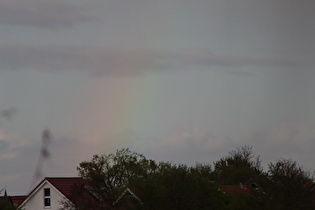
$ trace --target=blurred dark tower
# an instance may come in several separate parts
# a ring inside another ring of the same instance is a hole
[[[42,144],[40,152],[40,154],[35,170],[32,182],[31,187],[32,188],[40,178],[43,178],[43,167],[44,161],[49,159],[50,157],[50,153],[48,149],[48,146],[52,139],[52,136],[50,131],[48,130],[50,129],[44,129],[42,135]]]

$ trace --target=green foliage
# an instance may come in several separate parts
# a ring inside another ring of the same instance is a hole
[[[188,167],[184,165],[173,165],[169,163],[160,163],[157,172],[151,175],[149,179],[144,182],[139,183],[138,187],[140,196],[143,201],[145,209],[219,209],[219,203],[221,193],[217,191],[217,185],[213,183],[209,177],[211,177],[211,167],[206,165],[199,165],[195,167]]]
[[[310,171],[305,171],[297,162],[289,159],[281,159],[274,163],[270,163],[268,167],[268,175],[270,182],[269,190],[270,198],[270,205],[274,206],[275,209],[295,209],[303,207],[303,209],[313,209],[314,207],[310,201],[304,183],[312,183],[313,179],[310,175]]]
[[[122,150],[117,150],[115,154],[103,155],[94,155],[91,161],[85,161],[81,163],[77,168],[79,175],[89,182],[95,194],[104,199],[112,203],[114,200],[126,187],[134,182],[134,180],[145,179],[148,174],[154,172],[157,166],[155,162],[151,160],[147,160],[143,155],[133,152],[128,149],[120,149]]]
[[[90,185],[90,192],[98,198],[98,206],[102,209],[131,209],[170,210],[183,209],[187,210],[194,209],[221,209],[228,210],[243,209],[315,209],[310,199],[310,195],[306,193],[304,183],[313,181],[309,172],[304,170],[294,161],[281,159],[275,163],[269,163],[268,172],[263,171],[259,157],[253,154],[252,147],[247,146],[237,149],[217,161],[213,165],[199,164],[190,167],[182,164],[176,165],[169,162],[157,162],[147,159],[142,155],[123,148],[114,154],[104,155],[94,155],[92,160],[82,162],[77,169],[79,173]],[[219,185],[230,185],[240,190],[236,193],[229,193],[219,190]],[[128,186],[140,199],[127,195],[117,199]],[[246,193],[240,189],[240,182],[250,188]],[[83,204],[75,209],[89,209]],[[81,193],[78,189],[76,197]]]
[[[174,165],[170,163],[164,162],[157,164],[152,160],[148,160],[142,155],[132,152],[128,149],[122,149],[113,154],[99,156],[95,155],[91,161],[82,162],[78,168],[79,174],[91,184],[93,192],[107,203],[113,203],[124,190],[127,187],[131,187],[136,190],[136,194],[140,197],[141,202],[132,202],[129,200],[127,204],[123,205],[124,199],[120,200],[117,205],[111,208],[124,208],[128,205],[128,209],[218,209],[220,204],[220,196],[225,196],[217,190],[218,186],[211,179],[212,173],[212,169],[210,165],[204,165],[198,164],[194,167],[189,167],[185,165]]]
[[[0,202],[0,210],[19,210],[22,208],[19,208],[15,207],[11,200],[9,196],[8,197],[5,191],[5,195],[1,197]],[[0,191],[0,195],[2,193],[3,189],[1,189]]]
[[[6,202],[2,201],[0,203],[0,209],[3,210],[17,210],[17,208],[13,206],[10,202]]]
[[[0,200],[0,210],[21,210],[21,208],[19,208],[15,207],[13,203],[8,199],[3,199],[5,200]]]
[[[221,184],[229,184],[233,185],[238,184],[241,182],[245,182],[248,178],[254,175],[258,176],[258,175],[262,174],[261,162],[259,156],[255,156],[252,151],[252,147],[245,146],[240,149],[238,148],[230,153],[229,156],[224,157],[214,163],[214,177],[217,182]]]

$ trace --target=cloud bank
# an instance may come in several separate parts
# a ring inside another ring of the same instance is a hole
[[[165,137],[160,139],[146,139],[135,137],[136,140],[132,142],[125,142],[125,144],[120,144],[120,148],[110,148],[110,151],[97,149],[88,141],[83,141],[59,137],[52,142],[49,148],[51,152],[51,158],[43,167],[44,174],[48,174],[51,176],[63,176],[67,175],[72,176],[76,175],[76,167],[80,162],[91,159],[93,154],[99,154],[103,153],[108,154],[114,152],[114,149],[129,148],[134,151],[143,154],[148,158],[158,161],[170,161],[174,163],[182,163],[192,165],[196,163],[205,163],[210,164],[229,154],[229,152],[244,145],[253,146],[253,151],[256,155],[260,155],[265,169],[269,162],[274,162],[280,158],[291,158],[301,164],[307,169],[312,169],[313,165],[312,151],[315,146],[315,127],[304,124],[295,124],[283,122],[274,125],[264,132],[256,132],[251,130],[233,138],[222,135],[218,135],[214,132],[206,131],[197,128],[191,129],[180,129]],[[20,184],[26,189],[26,185],[30,184],[35,167],[34,159],[37,160],[40,150],[40,141],[30,143],[15,135],[4,132],[4,130],[0,130],[0,152],[1,150],[0,166],[7,168],[0,176],[5,183],[10,184],[16,183],[24,177],[24,182]],[[20,185],[15,188],[10,188],[16,191],[21,190]],[[13,177],[12,174],[20,174]]]
[[[176,163],[183,163],[194,164],[198,162],[211,164],[218,159],[227,155],[237,147],[241,147],[246,145],[253,146],[253,151],[256,155],[260,155],[265,169],[270,162],[274,162],[281,158],[290,158],[309,169],[313,169],[313,153],[312,151],[315,146],[315,126],[309,124],[282,122],[273,125],[264,131],[248,130],[232,137],[225,135],[219,135],[214,132],[202,130],[197,128],[191,129],[183,129],[175,131],[170,135],[162,139],[155,139],[139,141],[133,144],[132,149],[138,152],[146,154],[154,159],[166,161],[172,161]]]
[[[96,18],[88,14],[88,9],[82,6],[75,5],[70,3],[63,0],[46,1],[36,0],[3,0],[0,4],[0,24],[11,26],[22,26],[42,28],[70,27],[83,22],[92,21]]]
[[[279,57],[280,58],[270,57],[255,57],[213,53],[206,49],[186,49],[176,50],[154,49],[133,49],[115,48],[97,47],[54,45],[41,45],[37,46],[33,45],[17,44],[11,45],[2,45],[0,49],[0,56],[1,70],[10,70],[33,69],[41,71],[55,71],[78,70],[87,72],[91,74],[100,75],[138,75],[150,70],[158,70],[162,71],[177,70],[208,70],[212,67],[217,66],[222,66],[227,68],[232,67],[238,67],[247,65],[264,66],[293,66],[302,64],[303,60],[298,60]]]

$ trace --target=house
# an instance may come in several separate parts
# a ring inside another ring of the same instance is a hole
[[[139,197],[135,194],[135,188],[129,187],[127,187],[118,197],[115,201],[114,200],[113,206],[119,209],[136,209],[137,206],[142,205],[143,205],[143,203]]]
[[[90,210],[119,209],[127,209],[131,206],[141,205],[142,203],[139,197],[134,193],[135,189],[128,187],[123,191],[113,203],[109,203],[105,201],[92,191],[91,187],[82,177],[45,177],[28,195],[18,196],[8,196],[5,190],[4,196],[0,196],[0,202],[4,202],[8,205],[18,207],[24,210],[57,210],[64,209],[64,206],[71,207],[78,206],[83,209]]]
[[[243,193],[247,194],[255,192],[263,192],[263,188],[262,187],[259,183],[257,179],[253,176],[251,176],[251,177],[244,182],[245,183],[240,182],[239,185],[223,185],[219,186],[219,190],[229,194],[236,194]]]
[[[96,203],[94,197],[88,191],[85,187],[87,184],[83,178],[79,177],[57,177],[59,178],[51,177],[47,177],[40,182],[27,196],[22,202],[20,202],[18,206],[25,210],[55,210],[62,209],[64,202],[67,202],[71,204],[76,205],[80,201],[86,201],[86,203],[90,205],[90,209],[96,209],[92,206]],[[74,194],[76,189],[80,189],[82,197],[80,195],[80,200],[75,198]],[[18,201],[18,196],[14,198]]]

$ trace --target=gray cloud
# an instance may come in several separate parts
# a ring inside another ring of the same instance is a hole
[[[40,140],[31,142],[20,137],[15,134],[4,132],[0,127],[0,168],[5,169],[1,171],[0,178],[0,188],[5,187],[10,195],[19,194],[26,194],[31,187],[32,181],[36,168],[36,164],[41,152],[41,144]],[[81,147],[80,143],[74,140],[62,139],[58,139],[50,145],[51,157],[52,158],[43,160],[41,167],[41,176],[76,176],[76,168],[79,162],[83,161],[81,154],[85,154],[84,147]],[[34,181],[39,181],[44,177],[38,176]]]
[[[9,133],[0,127],[0,151],[2,151],[0,155],[0,159],[4,160],[7,159],[7,160],[15,158],[17,155],[19,150],[24,147],[29,145],[29,142],[20,136],[14,133]]]
[[[299,60],[270,57],[254,57],[211,53],[204,49],[191,49],[173,50],[151,49],[135,49],[113,48],[91,47],[78,46],[50,45],[41,46],[17,44],[15,45],[4,45],[0,46],[0,70],[7,70],[34,69],[44,71],[53,71],[76,70],[86,71],[91,74],[102,75],[118,75],[123,76],[138,75],[148,70],[208,70],[211,66],[237,67],[246,65],[271,66],[293,66],[302,64],[302,59]],[[233,70],[232,73],[239,75],[242,73]]]
[[[15,108],[11,107],[12,108],[5,109],[0,111],[0,118],[5,118],[7,120],[11,119],[12,115],[13,115],[15,114],[17,110]]]
[[[95,19],[93,16],[88,15],[87,8],[69,3],[63,0],[46,1],[36,0],[2,0],[0,6],[0,24],[3,24],[11,26],[27,26],[43,28],[67,27],[71,27],[75,24],[87,21],[91,21]]]
[[[314,169],[313,162],[313,149],[311,149],[315,147],[315,129],[314,125],[302,123],[295,123],[283,122],[272,125],[268,130],[258,132],[253,130],[248,132],[243,133],[241,137],[243,144],[253,145],[256,151],[261,155],[265,167],[268,163],[273,162],[281,158],[290,158],[298,162],[308,168]]]
[[[313,167],[312,163],[315,134],[315,127],[310,125],[303,124],[281,123],[275,125],[263,132],[258,133],[251,130],[240,136],[243,142],[238,142],[237,138],[233,139],[227,136],[217,135],[212,132],[206,132],[200,129],[182,129],[175,131],[170,135],[162,139],[139,138],[139,136],[134,136],[137,140],[119,145],[122,147],[127,147],[152,159],[159,161],[171,161],[174,163],[183,163],[192,165],[197,162],[210,164],[229,154],[229,152],[244,145],[253,146],[253,150],[256,155],[260,155],[265,169],[269,162],[274,162],[281,157],[286,158],[291,158],[306,167],[306,169]],[[45,175],[54,176],[76,175],[75,169],[81,161],[88,160],[95,154],[114,152],[113,148],[106,150],[100,150],[93,148],[90,141],[80,141],[68,138],[58,138],[51,146],[52,157],[49,161],[49,168],[46,164],[44,168]],[[35,167],[35,163],[40,152],[40,140],[31,144],[24,144],[13,148],[5,153],[12,153],[14,150],[15,156],[1,157],[0,164],[1,168],[8,169],[0,175],[3,181],[0,185],[5,183],[10,185],[11,192],[18,192],[21,188],[25,190],[29,186]],[[24,182],[19,185],[15,184],[22,178],[20,177],[24,177]],[[17,176],[12,176],[12,174],[20,174]]]
[[[313,149],[315,146],[315,126],[308,124],[297,124],[282,122],[284,123],[274,124],[271,128],[258,132],[251,130],[239,136],[231,137],[220,135],[210,132],[205,132],[198,129],[194,129],[190,131],[184,130],[176,132],[168,138],[152,142],[146,140],[146,142],[138,142],[140,145],[134,145],[135,150],[152,155],[155,158],[165,158],[164,161],[184,162],[189,164],[193,164],[196,162],[205,162],[210,164],[218,159],[227,155],[235,148],[245,146],[243,145],[253,146],[253,152],[257,155],[261,156],[262,163],[267,171],[267,166],[270,162],[274,162],[281,158],[290,158],[296,161],[307,169],[311,169],[314,170],[313,159]]]

